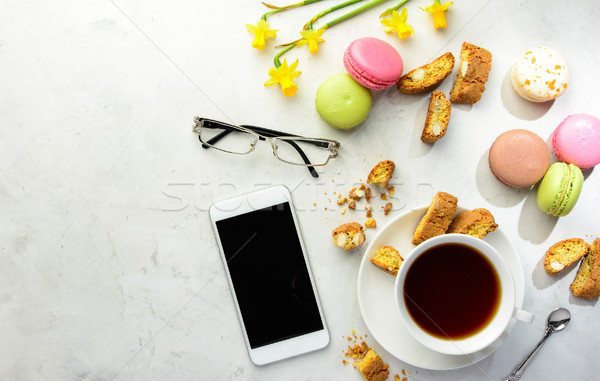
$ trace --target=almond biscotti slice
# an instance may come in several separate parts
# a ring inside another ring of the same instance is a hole
[[[341,225],[332,231],[332,235],[334,244],[339,247],[343,248],[347,251],[355,247],[359,246],[363,244],[365,240],[365,235],[363,227],[358,223],[352,222]]]
[[[417,226],[413,234],[412,244],[417,245],[428,239],[438,235],[445,234],[456,212],[458,199],[453,195],[443,192],[438,192],[434,197],[426,213]]]
[[[480,100],[485,88],[485,83],[487,82],[491,65],[492,56],[490,52],[485,49],[469,43],[463,42],[460,56],[461,60],[457,71],[457,75],[450,93],[450,101],[454,103],[462,103],[473,104]]]
[[[600,239],[596,238],[590,247],[590,251],[582,260],[574,281],[570,286],[571,291],[573,295],[585,299],[600,298]]]
[[[489,233],[495,230],[498,226],[493,216],[490,211],[484,208],[478,208],[469,211],[465,211],[458,214],[454,217],[446,233],[457,233],[470,235],[479,238],[483,238]]]
[[[378,249],[374,257],[370,259],[373,264],[377,267],[384,271],[396,276],[398,273],[400,266],[404,260],[397,250],[391,246],[383,246]]]
[[[545,256],[544,269],[550,275],[555,275],[578,261],[589,252],[590,245],[580,238],[572,238],[557,242],[548,249]]]
[[[434,143],[445,135],[449,121],[451,112],[451,102],[447,100],[445,94],[440,91],[434,91],[431,96],[430,102],[424,127],[422,133],[421,140],[426,143]]]
[[[408,94],[413,94],[429,90],[441,83],[451,72],[454,66],[455,59],[452,53],[448,52],[429,63],[424,65],[409,72],[401,77],[397,84],[398,89],[401,93]]]

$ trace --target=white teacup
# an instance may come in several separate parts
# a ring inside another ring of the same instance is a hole
[[[462,355],[476,352],[488,346],[501,336],[513,317],[519,320],[531,322],[534,315],[515,307],[515,287],[512,274],[503,258],[491,245],[480,239],[465,234],[444,234],[427,240],[416,247],[407,255],[401,266],[396,279],[395,296],[398,309],[403,323],[414,338],[425,346],[440,353],[456,355]]]

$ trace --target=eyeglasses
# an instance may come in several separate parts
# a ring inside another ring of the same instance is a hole
[[[254,151],[256,145],[259,140],[270,143],[274,154],[278,159],[289,164],[306,166],[313,177],[317,179],[318,175],[314,167],[326,165],[329,161],[337,156],[340,143],[336,141],[327,139],[311,138],[288,134],[284,132],[254,126],[244,125],[239,126],[204,118],[195,117],[193,130],[198,136],[203,148],[214,148],[224,152],[236,154],[247,154]]]

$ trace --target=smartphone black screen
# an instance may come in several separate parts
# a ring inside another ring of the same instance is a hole
[[[251,348],[255,348],[323,329],[323,325],[298,236],[289,203],[283,203],[215,222],[227,262],[227,268],[230,274]]]

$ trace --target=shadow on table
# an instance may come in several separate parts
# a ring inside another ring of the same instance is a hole
[[[541,212],[537,206],[536,196],[537,192],[537,187],[520,189],[507,186],[498,181],[489,169],[488,160],[489,150],[487,150],[480,159],[476,172],[476,184],[481,195],[494,206],[503,207],[511,207],[523,202],[518,224],[518,231],[520,236],[525,239],[534,243],[541,243],[548,237],[556,225],[558,218]]]
[[[495,178],[495,176],[490,172],[488,161],[489,149],[484,152],[484,153],[480,159],[476,171],[476,182],[478,190],[483,197],[492,204],[499,207],[509,207],[514,206],[521,202],[527,195],[531,191],[528,189],[520,189],[508,187]]]
[[[520,237],[537,244],[544,242],[550,235],[558,221],[559,218],[545,213],[540,210],[537,205],[537,185],[529,191],[522,208],[518,223],[518,230]]]
[[[532,102],[524,99],[515,92],[512,86],[511,73],[511,67],[507,72],[504,78],[501,89],[501,98],[505,109],[514,116],[523,120],[535,120],[540,118],[545,115],[552,106],[555,100],[544,102]]]

